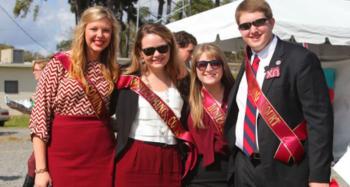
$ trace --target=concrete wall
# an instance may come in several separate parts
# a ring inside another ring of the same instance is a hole
[[[32,96],[35,91],[36,86],[36,82],[33,77],[31,64],[25,65],[21,64],[21,66],[9,65],[6,66],[2,65],[0,67],[0,106],[3,108],[9,109],[10,115],[18,115],[23,114],[15,110],[10,109],[6,106],[4,99],[5,95],[9,97],[11,99],[19,100],[28,99]],[[18,82],[18,94],[5,94],[5,86],[4,84],[5,80],[17,80]]]

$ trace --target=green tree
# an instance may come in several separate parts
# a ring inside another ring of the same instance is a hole
[[[75,14],[76,22],[77,23],[83,11],[89,7],[93,6],[98,5],[104,6],[110,8],[120,22],[121,28],[121,34],[120,38],[121,38],[120,42],[122,42],[124,37],[126,41],[125,45],[128,50],[130,43],[130,29],[129,27],[130,23],[136,23],[136,9],[134,5],[136,4],[138,0],[79,0],[67,0],[71,7],[70,6],[71,11]],[[22,18],[27,16],[28,12],[30,12],[32,7],[34,12],[33,17],[36,21],[39,10],[39,6],[38,2],[42,2],[38,0],[37,1],[31,0],[17,0],[14,7],[13,12],[16,17],[20,16]],[[123,56],[127,56],[128,54],[123,53],[122,47],[120,53]],[[126,19],[123,19],[125,13],[127,15]]]
[[[39,4],[40,1],[35,1],[33,5],[33,0],[16,0],[16,2],[13,11],[14,15],[17,17],[19,16],[23,18],[27,16],[28,12],[30,12],[32,5],[33,7],[34,5],[33,12],[33,20],[36,20],[38,15],[39,9],[40,9]],[[46,1],[48,0],[43,0]]]
[[[194,15],[201,12],[214,8],[214,4],[212,0],[190,0],[192,1],[190,4],[189,0],[184,0],[184,6],[186,7],[183,7],[183,5],[181,1],[178,1],[175,6],[175,10],[179,10],[171,17],[172,21],[174,21],[179,20],[183,18],[187,15]],[[184,10],[181,9],[184,8]],[[183,14],[185,13],[186,15]]]
[[[70,49],[72,40],[64,40],[60,41],[56,46],[56,49],[59,51],[66,51]]]
[[[162,18],[163,13],[163,9],[165,1],[163,0],[158,0],[158,5],[157,18],[158,20]]]
[[[0,44],[0,50],[4,49],[13,48],[15,48],[11,45],[5,44]]]
[[[24,62],[32,62],[33,60],[46,58],[46,57],[37,52],[32,53],[34,52],[24,50],[23,54]]]
[[[187,16],[189,16],[194,15],[207,10],[232,2],[232,0],[225,0],[219,1],[221,0],[215,0],[215,2],[212,0],[184,0],[184,4],[183,6],[182,1],[177,1],[174,10],[178,10],[171,16],[171,21],[174,21],[179,20]],[[183,7],[185,7],[183,11],[182,10]],[[185,16],[184,14],[185,12]]]

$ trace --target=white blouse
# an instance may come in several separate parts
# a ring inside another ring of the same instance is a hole
[[[138,140],[152,142],[157,142],[172,145],[176,144],[176,140],[174,135],[169,128],[166,123],[162,120],[157,112],[153,108],[148,101],[141,96],[139,96],[138,105],[138,111],[135,119],[132,125],[129,137]],[[156,94],[169,106],[178,118],[182,117],[181,116],[181,110],[183,105],[183,101],[181,96],[177,89],[173,86],[168,89],[164,91],[160,92],[153,92]]]

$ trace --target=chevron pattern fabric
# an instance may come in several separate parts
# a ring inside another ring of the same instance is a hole
[[[35,95],[35,105],[32,111],[29,127],[32,134],[35,134],[46,142],[50,139],[49,134],[50,127],[54,114],[67,115],[95,115],[94,110],[84,91],[77,81],[69,77],[67,72],[59,61],[52,59],[45,68],[38,84]],[[100,93],[108,108],[109,100],[109,87],[108,83],[104,78],[101,70],[102,64],[95,62],[89,62],[87,65],[87,71],[86,75],[96,87]]]
[[[256,136],[256,110],[257,108],[253,101],[252,96],[251,98],[248,94],[247,99],[246,108],[244,121],[244,125],[243,146],[243,151],[246,155],[250,156],[253,153],[257,151]],[[256,75],[258,68],[260,60],[257,56],[255,56],[253,61],[252,68],[254,75]]]

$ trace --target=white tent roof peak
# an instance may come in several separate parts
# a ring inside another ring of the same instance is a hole
[[[350,45],[350,0],[344,0],[267,0],[271,7],[276,21],[274,29],[274,33],[283,39],[289,39],[292,35],[297,42],[303,42],[315,44],[320,44],[325,42],[327,37],[332,45]],[[186,31],[194,35],[197,39],[199,43],[214,42],[218,35],[221,41],[241,37],[234,17],[235,11],[238,5],[243,0],[239,0],[207,11],[206,11],[184,19],[168,24],[167,27],[174,32],[182,30]]]

